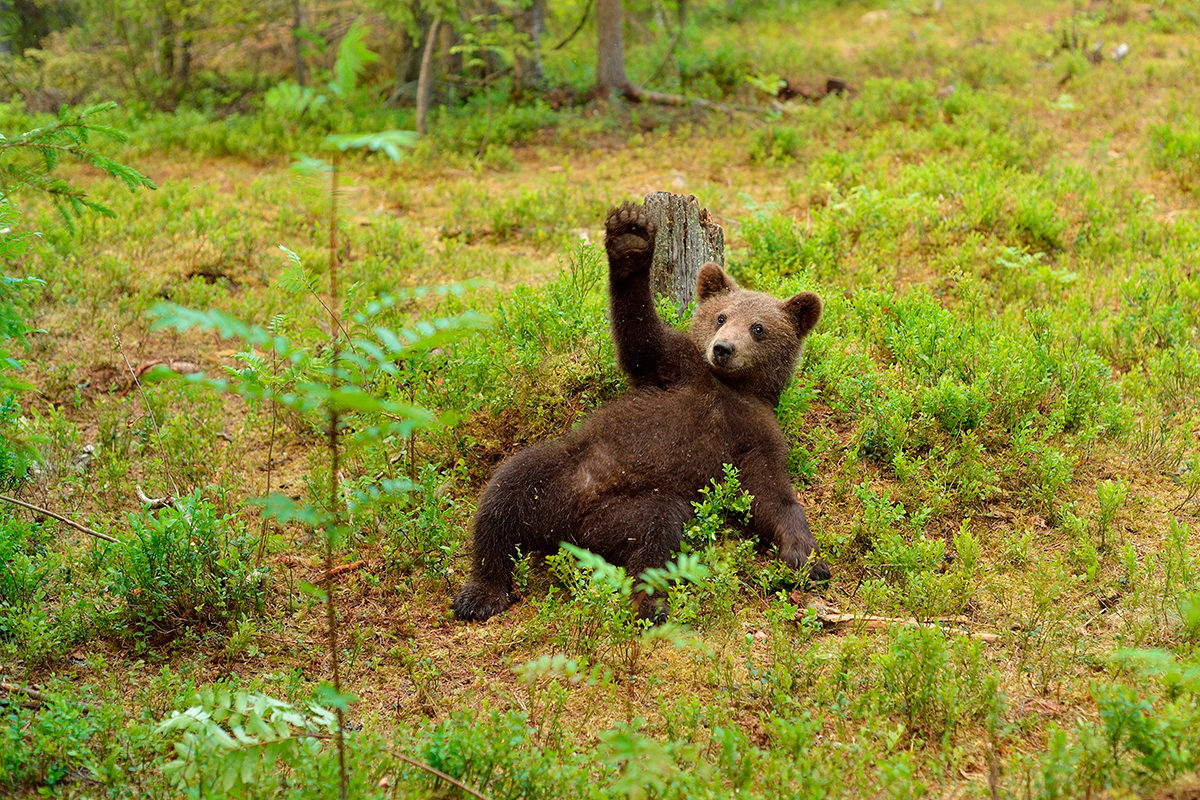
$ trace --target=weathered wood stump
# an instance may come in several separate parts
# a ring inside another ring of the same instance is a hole
[[[695,297],[696,281],[700,268],[711,260],[724,268],[724,231],[712,218],[707,209],[701,209],[695,196],[674,194],[660,191],[647,194],[644,199],[645,210],[657,221],[658,227],[651,273],[651,287],[653,292],[667,296],[681,312]]]

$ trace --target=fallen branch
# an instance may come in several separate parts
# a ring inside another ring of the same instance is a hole
[[[971,621],[967,618],[960,616],[934,618],[922,621],[912,617],[888,617],[872,615],[845,613],[817,598],[813,598],[806,603],[797,603],[806,609],[816,611],[818,619],[826,630],[833,632],[855,629],[880,630],[898,626],[912,626],[937,629],[977,639],[987,643],[999,642],[1000,636],[994,633],[969,631],[965,626]],[[801,599],[793,596],[793,600]]]
[[[331,569],[323,580],[328,580],[351,571],[358,569],[366,565],[366,560],[358,560],[353,562],[337,566]]]
[[[633,84],[629,84],[619,91],[629,101],[640,103],[648,103],[687,108],[702,108],[731,113],[737,112],[756,113],[762,109],[754,107],[721,103],[700,98],[650,91]]]
[[[0,499],[31,511],[45,515],[88,535],[110,542],[116,543],[118,540],[111,536],[94,530],[74,521],[41,507],[11,497],[0,493]]]
[[[994,633],[970,631],[962,627],[945,625],[939,621],[931,621],[923,622],[913,618],[886,617],[871,615],[839,614],[829,616],[817,614],[825,629],[833,631],[853,629],[879,630],[897,626],[911,625],[916,627],[935,628],[991,643],[999,641],[1000,636]]]
[[[427,772],[453,785],[462,791],[481,800],[491,800],[487,796],[463,783],[449,775],[425,763],[399,753],[393,753],[397,758],[405,763]]]
[[[197,363],[185,360],[163,359],[156,359],[140,364],[134,372],[134,377],[139,379],[156,366],[164,366],[172,372],[179,374],[189,374],[198,373],[203,370]],[[132,385],[128,391],[132,391]]]
[[[0,682],[0,691],[12,694],[20,694],[26,696],[34,707],[37,707],[51,702],[51,699],[43,693],[33,688],[7,682]],[[91,711],[93,707],[89,704],[84,702],[75,702],[74,704],[86,712]]]

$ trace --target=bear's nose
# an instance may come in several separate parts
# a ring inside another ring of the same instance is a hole
[[[718,364],[724,365],[733,357],[735,350],[733,344],[725,341],[717,341],[712,345],[712,350],[714,361]]]

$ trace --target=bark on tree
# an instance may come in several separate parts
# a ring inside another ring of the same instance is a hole
[[[598,41],[597,94],[601,99],[608,99],[618,94],[631,102],[644,102],[675,106],[709,108],[733,112],[735,107],[698,98],[690,98],[680,95],[649,91],[631,81],[626,74],[623,53],[622,12],[621,0],[596,0]]]
[[[657,221],[658,228],[651,271],[651,286],[653,292],[667,296],[681,312],[694,299],[698,272],[705,263],[712,262],[724,267],[724,231],[712,218],[707,209],[701,209],[695,196],[674,194],[660,191],[645,195],[644,204],[649,215]]]
[[[597,0],[598,61],[597,66],[597,87],[600,97],[609,98],[615,93],[633,99],[636,95],[636,90],[626,75],[623,52],[622,9],[621,0]]]
[[[165,80],[169,80],[174,76],[175,68],[175,28],[174,21],[168,14],[160,15],[159,24],[159,34],[157,52],[158,59],[157,70],[159,76]]]
[[[431,86],[432,56],[441,21],[439,17],[435,17],[430,26],[422,59],[418,81],[416,109],[416,124],[418,133],[423,135],[426,131]]]
[[[529,37],[530,45],[529,53],[518,57],[515,63],[516,81],[518,88],[535,90],[543,87],[545,83],[542,61],[541,46],[541,37],[545,29],[545,0],[532,0],[528,8],[519,14],[517,22],[517,29]]]
[[[307,85],[308,79],[308,71],[303,52],[303,40],[301,36],[301,31],[305,24],[303,6],[301,0],[292,0],[292,24],[291,31],[293,50],[295,77],[297,85],[302,87]]]

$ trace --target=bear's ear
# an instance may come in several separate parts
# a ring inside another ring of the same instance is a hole
[[[816,294],[809,292],[805,292],[796,295],[784,302],[783,309],[789,316],[794,326],[798,337],[804,337],[815,327],[822,313],[822,302]]]
[[[700,300],[705,300],[710,297],[736,289],[738,285],[717,264],[710,262],[702,266],[697,276],[697,295]]]

